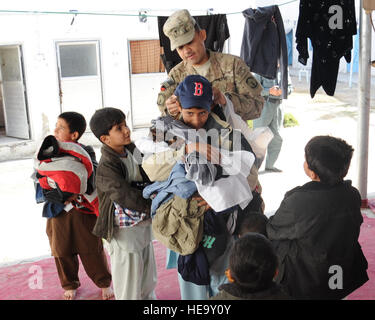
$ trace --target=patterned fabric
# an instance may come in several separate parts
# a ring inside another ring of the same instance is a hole
[[[126,208],[122,208],[121,206],[116,203],[114,203],[115,208],[114,212],[115,220],[115,226],[119,227],[120,228],[127,228],[132,227],[143,221],[147,219],[147,214],[145,213],[141,213],[136,211],[130,210]]]
[[[76,194],[84,194],[87,190],[87,180],[94,172],[92,161],[89,155],[78,143],[72,142],[58,142],[54,136],[48,135],[43,141],[35,160],[35,168],[37,171],[37,177],[42,188],[47,190],[56,189],[56,183],[62,191]]]
[[[343,56],[348,64],[351,60],[351,52],[353,48],[353,35],[357,34],[357,28],[355,6],[355,0],[327,0],[321,1],[305,0],[301,0],[299,7],[299,16],[296,31],[296,48],[299,54],[298,61],[305,66],[309,57],[309,52],[308,39],[310,39],[313,48],[313,52],[311,72],[310,93],[312,99],[321,85],[328,95],[333,96],[336,88],[337,78],[339,70],[340,60]]]
[[[54,136],[50,135],[44,139],[35,159],[34,168],[36,171],[36,179],[42,189],[45,200],[56,203],[63,203],[74,194],[80,195],[72,204],[81,212],[91,214],[99,215],[99,204],[94,182],[94,174],[95,176],[93,161],[90,155],[84,148],[84,146],[74,142],[59,142]]]
[[[199,16],[194,16],[193,19],[197,22],[201,29],[206,30],[206,34],[205,47],[210,50],[218,52],[222,52],[224,46],[225,40],[229,38],[230,34],[226,16],[225,14],[215,14],[211,15]],[[164,54],[161,55],[162,60],[165,67],[168,74],[172,68],[182,61],[181,57],[178,54],[177,50],[171,51],[171,42],[164,32],[163,27],[169,17],[167,16],[160,16],[157,18],[158,22],[158,29],[159,33],[160,45],[164,50]]]
[[[241,58],[233,55],[214,52],[209,50],[209,56],[211,61],[211,65],[208,72],[205,77],[218,89],[228,97],[232,101],[235,111],[245,120],[251,120],[259,117],[263,107],[264,99],[261,95],[262,88],[252,74],[249,68]],[[168,114],[165,102],[174,92],[178,84],[188,75],[197,74],[197,71],[190,65],[186,61],[182,61],[172,69],[168,75],[169,80],[164,83],[158,95],[157,104],[160,111],[164,116]]]

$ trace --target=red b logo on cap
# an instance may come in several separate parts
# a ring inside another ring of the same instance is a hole
[[[202,83],[198,82],[194,82],[195,86],[195,89],[194,96],[202,96],[203,92],[203,87]]]

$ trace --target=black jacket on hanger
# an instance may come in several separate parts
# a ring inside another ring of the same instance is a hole
[[[279,9],[277,5],[261,7],[255,9],[249,8],[242,12],[245,18],[245,24],[241,49],[241,57],[249,67],[250,71],[270,79],[274,79],[277,77],[278,59],[280,63],[281,79],[282,98],[286,100],[288,92],[288,62],[286,38],[282,17]]]
[[[353,45],[352,38],[357,32],[354,0],[327,0],[323,1],[309,0],[300,0],[299,15],[296,32],[296,37],[297,49],[299,53],[298,61],[305,66],[309,57],[307,38],[310,38],[313,49],[313,55],[311,75],[310,92],[312,98],[321,85],[328,95],[333,96],[335,91],[338,73],[340,59],[344,56],[348,64],[351,60],[351,52]],[[340,16],[336,10],[329,12],[329,8],[335,5],[342,9],[342,29],[333,27],[338,23],[334,15],[336,15],[339,20]]]
[[[223,50],[225,40],[229,38],[229,29],[227,23],[226,14],[213,14],[215,15],[197,16],[193,16],[200,28],[206,30],[207,36],[205,43],[206,48],[218,52],[222,52]],[[171,51],[169,38],[164,34],[163,29],[164,24],[168,18],[168,16],[158,16],[158,28],[159,32],[160,46],[164,48],[164,55],[161,56],[164,65],[168,73],[174,66],[178,64],[181,60],[176,50]]]

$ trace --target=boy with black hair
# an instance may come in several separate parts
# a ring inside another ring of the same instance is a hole
[[[184,273],[186,264],[182,263],[182,256],[178,256],[179,280],[181,298],[189,300],[205,299],[217,293],[219,285],[226,281],[225,270],[228,264],[229,252],[234,240],[226,220],[234,211],[233,207],[248,200],[251,204],[253,180],[248,180],[251,175],[251,159],[255,159],[250,145],[239,131],[233,130],[227,122],[223,121],[215,114],[210,111],[214,102],[212,84],[204,77],[196,74],[187,76],[176,88],[175,95],[180,116],[178,120],[168,117],[164,119],[168,133],[175,132],[185,143],[181,149],[185,155],[184,162],[193,154],[198,154],[186,171],[196,178],[189,178],[195,181],[198,194],[194,194],[191,198],[198,201],[198,207],[204,206],[206,211],[203,221],[203,233],[206,239],[211,239],[212,243],[202,245],[207,261],[205,270],[209,275],[204,284],[198,284],[187,276],[195,273],[191,271]],[[223,157],[227,161],[230,153],[239,152],[244,157],[246,165],[243,171],[247,171],[248,176],[243,175],[238,179],[239,173],[224,173]],[[167,264],[169,268],[177,267],[177,260],[173,252],[169,252]],[[230,185],[235,178],[242,182],[235,184],[237,193],[233,195]],[[211,180],[215,184],[215,192],[206,187],[208,183],[202,179]],[[254,211],[262,212],[262,200],[254,206]],[[210,167],[198,168],[198,165],[208,165],[214,165]],[[156,215],[167,215],[162,209]],[[222,210],[214,209],[220,203]],[[210,132],[206,141],[204,134]],[[162,220],[170,221],[163,216]],[[236,202],[232,199],[239,199],[244,196]],[[202,180],[198,177],[201,173]],[[155,235],[159,230],[154,230]],[[216,214],[214,210],[221,213]],[[228,213],[223,213],[226,209]],[[200,168],[203,172],[199,173]]]
[[[342,299],[368,281],[367,270],[368,265],[358,240],[361,225],[363,221],[361,213],[361,197],[357,189],[352,186],[350,180],[344,180],[349,168],[353,152],[353,148],[341,139],[329,136],[316,136],[309,141],[305,148],[305,156],[304,169],[306,174],[312,181],[288,191],[275,215],[271,216],[267,228],[267,236],[273,243],[280,262],[280,269],[276,281],[284,285],[291,296],[298,299]]]
[[[306,160],[304,163],[304,169],[306,174],[314,181],[319,181],[324,184],[333,186],[341,182],[342,182],[348,171],[354,149],[344,141],[340,139],[328,136],[316,136],[308,142],[305,148],[305,156]]]
[[[245,214],[243,219],[239,222],[240,226],[239,229],[238,236],[241,237],[250,232],[257,233],[259,233],[267,237],[266,227],[268,222],[268,218],[263,214],[258,212],[248,212],[250,213]]]
[[[102,289],[102,299],[109,299],[113,297],[113,293],[110,287],[111,277],[103,247],[102,240],[91,233],[97,219],[94,200],[91,205],[81,200],[83,194],[68,192],[63,192],[58,188],[52,188],[47,184],[43,184],[43,181],[50,181],[49,172],[54,174],[54,182],[57,186],[61,180],[66,182],[60,184],[61,189],[70,183],[71,188],[75,187],[74,181],[67,182],[72,173],[75,178],[80,177],[79,167],[70,168],[69,164],[80,163],[83,158],[91,171],[88,180],[87,175],[82,175],[81,179],[87,179],[83,184],[88,189],[83,190],[88,197],[96,198],[95,194],[95,168],[97,164],[93,147],[81,145],[78,141],[86,129],[86,122],[83,116],[76,112],[64,112],[58,116],[53,136],[47,136],[38,154],[38,161],[42,157],[46,159],[53,156],[48,149],[43,151],[43,145],[52,143],[54,152],[57,156],[56,161],[49,162],[43,169],[48,169],[48,165],[52,166],[51,171],[38,171],[37,194],[43,194],[42,199],[45,203],[42,216],[48,217],[46,229],[61,285],[65,291],[63,296],[64,300],[71,300],[75,298],[77,289],[80,285],[78,274],[79,263],[77,255],[79,255],[86,272],[95,284]],[[71,160],[57,161],[68,154]],[[37,168],[41,169],[43,162],[41,160]],[[59,148],[63,146],[64,152]],[[82,158],[74,160],[77,156]],[[39,173],[44,172],[45,177]],[[50,189],[47,193],[45,188]],[[73,151],[70,155],[69,150]]]
[[[99,200],[99,216],[93,231],[94,234],[108,241],[115,298],[119,300],[140,299],[156,299],[154,291],[156,284],[156,266],[152,242],[150,212],[151,202],[142,197],[142,185],[149,180],[137,161],[140,153],[131,140],[131,133],[126,124],[126,117],[120,109],[112,108],[104,108],[96,111],[90,121],[90,127],[95,136],[102,142],[101,157],[97,170],[96,180]]]
[[[286,300],[291,298],[273,280],[277,272],[278,263],[276,254],[270,241],[264,236],[258,233],[249,232],[237,240],[232,248],[229,260],[229,267],[226,272],[229,283],[221,285],[219,294],[212,298],[212,300]]]
[[[61,141],[78,141],[86,130],[86,121],[84,117],[80,114],[76,112],[70,111],[72,112],[64,112],[59,115],[54,133],[57,139]],[[89,145],[88,148],[92,148]]]

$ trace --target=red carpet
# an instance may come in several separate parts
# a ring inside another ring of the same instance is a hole
[[[0,268],[0,300],[59,300],[62,298],[63,290],[60,285],[53,257],[42,260],[25,264],[21,264]],[[179,300],[180,296],[176,269],[165,270],[166,252],[165,247],[155,240],[154,246],[158,275],[158,281],[156,289],[156,295],[159,300]],[[81,285],[78,289],[76,299],[79,300],[101,300],[101,290],[95,286],[89,277],[87,276],[81,263],[80,262],[79,275]],[[42,272],[39,284],[42,288],[38,289],[38,283],[36,279],[38,272]]]
[[[375,219],[366,217],[368,216],[363,216],[364,221],[361,226],[361,230],[359,240],[360,243],[365,256],[368,262],[368,269],[367,271],[369,279],[364,285],[348,296],[348,300],[375,300]]]
[[[0,268],[0,300],[60,300],[63,292],[60,286],[53,258],[49,258],[36,262],[16,265]],[[375,219],[368,218],[364,215],[364,221],[361,227],[360,240],[361,245],[369,265],[368,272],[370,280],[364,285],[348,297],[349,300],[375,300]],[[155,240],[154,247],[158,273],[158,283],[156,289],[157,298],[161,300],[179,300],[180,298],[176,269],[168,270],[165,269],[166,251],[165,247]],[[81,264],[79,275],[81,283],[81,287],[77,290],[77,299],[86,300],[97,300],[101,299],[101,291],[92,282],[86,274]],[[39,290],[37,281],[33,281],[36,277],[38,270],[42,272],[42,281],[38,282],[43,287]]]
[[[371,210],[375,213],[375,199],[369,199],[368,201],[368,205]]]

